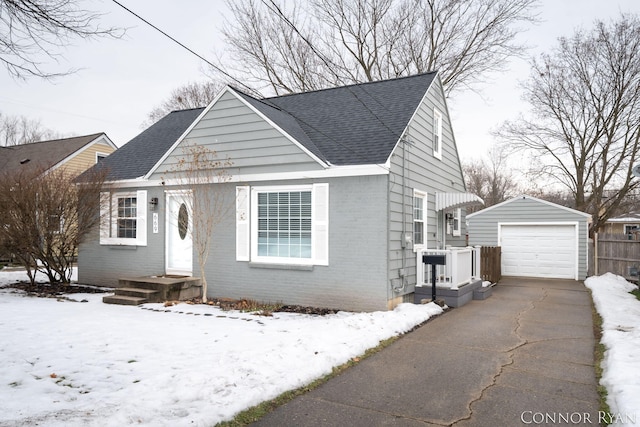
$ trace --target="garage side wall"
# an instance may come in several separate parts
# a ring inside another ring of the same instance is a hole
[[[468,217],[467,221],[470,245],[495,246],[499,245],[499,224],[516,223],[528,223],[533,224],[578,222],[578,275],[580,280],[584,280],[587,276],[588,242],[588,230],[587,217],[579,212],[533,198],[520,196],[501,204],[480,211]]]

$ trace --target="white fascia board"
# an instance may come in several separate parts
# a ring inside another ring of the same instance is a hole
[[[119,149],[118,148],[112,140],[108,137],[106,133],[102,133],[94,142],[95,143],[103,142],[109,145],[115,150]]]
[[[232,88],[230,88],[230,94],[231,93],[246,106],[268,123],[271,126],[279,132],[286,138],[292,142],[306,154],[324,168],[328,168],[328,164],[319,158],[298,141],[286,132],[270,119],[261,112],[256,109],[241,96]]]
[[[359,165],[355,166],[335,166],[330,168],[319,170],[301,171],[257,174],[231,174],[227,182],[232,183],[237,183],[275,181],[313,179],[321,179],[345,177],[366,176],[385,175],[389,175],[389,169],[381,165]],[[177,179],[165,179],[165,185],[180,185],[184,182]],[[212,178],[211,183],[215,183],[215,178]]]
[[[396,143],[394,147],[391,151],[385,164],[390,166],[391,162],[391,158],[398,147],[402,143],[403,139],[407,136],[409,128],[415,117],[418,111],[420,106],[424,103],[427,96],[436,78],[440,79],[439,78],[439,71],[436,71],[436,74],[432,80],[431,84],[426,89],[424,93],[422,98],[416,107],[409,120],[408,121],[406,126]],[[446,98],[445,103],[446,105]]]
[[[229,180],[224,183],[237,183],[291,180],[314,179],[320,179],[346,177],[388,175],[390,170],[384,165],[372,164],[374,165],[334,166],[326,169],[318,170],[288,172],[255,174],[247,174],[243,175],[239,174],[230,175]],[[152,180],[143,177],[139,178],[107,182],[103,185],[107,188],[139,188],[165,186],[177,186],[184,185],[184,181],[178,179]],[[214,183],[215,179],[213,177],[210,183]]]
[[[210,110],[227,91],[233,92],[227,84],[216,96],[194,121],[191,124],[176,141],[164,154],[148,172],[144,175],[143,179],[148,179],[178,146],[199,122]]]

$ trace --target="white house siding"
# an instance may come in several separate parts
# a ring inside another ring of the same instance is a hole
[[[443,230],[437,229],[438,216],[435,210],[435,192],[466,192],[453,131],[440,81],[436,78],[409,126],[405,137],[396,148],[391,158],[391,172],[389,178],[389,192],[390,196],[389,213],[389,299],[414,292],[416,280],[415,262],[416,258],[413,248],[402,249],[402,232],[403,228],[402,207],[402,166],[403,146],[406,160],[405,181],[405,228],[407,233],[413,233],[413,189],[419,190],[427,193],[427,202],[425,206],[426,225],[425,230],[426,247],[435,249],[440,242]],[[434,107],[442,113],[442,160],[433,156],[433,121]],[[392,287],[398,284],[402,263],[403,250],[406,257],[405,261],[406,285],[404,290],[398,293],[393,292]],[[446,245],[463,246],[465,242],[464,215],[463,209],[461,237],[447,236]]]
[[[158,180],[174,168],[179,159],[185,157],[184,143],[191,145],[201,145],[215,151],[219,160],[229,159],[232,163],[228,173],[241,175],[266,173],[276,170],[280,172],[315,170],[322,169],[321,165],[302,149],[276,129],[264,119],[231,93],[226,92],[186,136],[184,140],[165,160],[150,178]]]
[[[151,198],[157,197],[160,203],[156,211],[159,215],[158,233],[153,233],[152,212],[147,208],[147,246],[131,246],[101,245],[98,226],[80,246],[78,256],[78,283],[114,287],[118,286],[118,278],[163,274],[165,269],[164,214],[164,192],[162,188],[141,188],[147,191],[147,207]],[[113,191],[136,191],[140,188],[130,188],[131,189],[118,189]]]
[[[365,311],[386,310],[387,284],[387,265],[384,261],[387,253],[386,175],[315,180],[275,181],[261,182],[256,185],[298,185],[322,182],[329,184],[329,266],[315,266],[308,268],[282,265],[276,266],[236,260],[236,250],[235,218],[232,214],[224,223],[217,227],[209,261],[206,268],[209,285],[209,296],[222,296],[234,298],[250,298],[262,301],[282,302],[301,305]],[[235,184],[223,184],[224,191],[235,196]]]
[[[518,223],[522,224],[547,223],[578,223],[578,279],[583,281],[587,273],[587,255],[588,227],[587,218],[584,214],[538,200],[534,198],[520,196],[511,200],[475,213],[468,220],[469,245],[498,246],[498,224]]]

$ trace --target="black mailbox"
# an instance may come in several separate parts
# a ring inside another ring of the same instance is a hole
[[[423,259],[422,260],[424,264],[437,265],[445,265],[446,263],[445,259],[445,255],[423,255]]]
[[[423,255],[422,260],[423,264],[429,264],[432,266],[431,270],[432,290],[432,301],[436,302],[436,270],[435,265],[446,265],[446,255]]]

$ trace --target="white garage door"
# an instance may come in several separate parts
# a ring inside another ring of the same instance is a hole
[[[576,227],[572,225],[549,225],[545,224],[537,225],[516,225],[500,224],[500,231],[502,254],[502,275],[509,276],[557,278],[577,279],[577,254]]]

